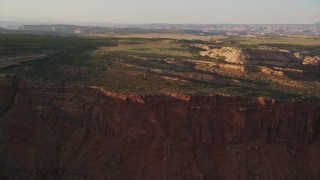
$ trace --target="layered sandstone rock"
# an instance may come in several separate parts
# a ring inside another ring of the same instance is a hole
[[[206,51],[202,51],[200,54],[203,56],[208,56],[214,58],[218,58],[216,59],[222,58],[227,62],[238,64],[262,64],[279,66],[294,67],[301,66],[301,64],[299,60],[293,53],[286,51],[279,50],[277,51],[263,50],[259,49],[251,50],[247,50],[238,48],[230,47],[220,47],[222,48],[206,49]]]
[[[199,53],[203,56],[208,56],[214,58],[218,58],[216,59],[223,58],[227,62],[239,64],[245,64],[249,63],[247,61],[248,57],[246,53],[245,55],[243,52],[243,50],[237,48],[227,47],[221,47],[223,48],[215,49],[208,49]]]
[[[0,118],[1,131],[0,146],[0,179],[191,179],[320,179],[320,147],[319,143],[320,109],[318,105],[301,102],[280,102],[263,98],[250,98],[220,95],[191,95],[187,96],[171,95],[127,96],[106,92],[98,88],[90,87],[66,86],[38,86],[13,80],[17,86],[11,86],[8,80],[1,80],[1,98],[10,96],[4,95],[13,93],[14,100],[0,102],[5,107]]]
[[[217,62],[204,61],[198,60],[189,60],[189,62],[195,64],[195,69],[198,69],[208,71],[209,69],[209,71],[216,67],[219,68],[223,68],[227,69],[240,71],[245,72],[252,70],[250,68],[242,65],[234,64],[229,64]]]
[[[320,64],[320,56],[308,56],[304,58],[303,63],[304,65],[308,65],[319,66]]]

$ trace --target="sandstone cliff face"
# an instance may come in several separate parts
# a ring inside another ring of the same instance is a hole
[[[304,58],[303,64],[306,65],[312,65],[316,66],[320,65],[320,56],[316,56],[310,57],[312,56],[308,56]]]
[[[301,66],[301,65],[297,57],[292,53],[284,51],[277,51],[261,50],[255,49],[257,50],[246,50],[238,48],[228,47],[221,47],[223,48],[210,49],[206,49],[206,51],[202,51],[200,54],[203,56],[208,56],[214,58],[224,58],[226,62],[228,62],[238,64],[263,64],[279,66],[294,67]]]
[[[191,179],[320,179],[320,132],[320,106],[301,102],[281,102],[259,98],[250,98],[216,95],[212,96],[198,95],[186,96],[168,95],[152,95],[143,97],[133,96],[127,96],[105,92],[97,88],[69,86],[36,86],[22,81],[18,84],[7,79],[1,81],[0,107],[4,107],[0,119],[0,179]]]
[[[223,47],[219,49],[208,49],[205,51],[203,51],[199,54],[203,56],[208,56],[214,58],[224,58],[226,62],[234,63],[239,64],[245,64],[249,63],[247,61],[248,57],[247,54],[245,54],[244,55],[243,50],[235,48],[229,47]]]

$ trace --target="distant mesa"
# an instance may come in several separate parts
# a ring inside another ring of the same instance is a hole
[[[319,27],[314,27],[315,24],[297,25],[283,25],[279,24],[263,25],[237,25],[213,24],[209,25],[197,24],[130,24],[101,24],[79,25],[57,24],[40,24],[36,25],[23,25],[18,28],[15,26],[10,25],[6,25],[7,29],[17,29],[26,31],[39,32],[46,32],[52,34],[62,33],[65,34],[94,34],[117,33],[129,33],[127,34],[146,32],[161,32],[176,33],[178,32],[188,34],[194,34],[204,36],[214,36],[219,35],[230,36],[253,35],[258,35],[256,34],[265,35],[283,34],[288,35],[319,35]]]
[[[19,28],[20,30],[33,31],[52,32],[68,34],[95,34],[97,31],[97,27],[86,26],[68,25],[63,25],[57,24],[59,25],[23,25]]]

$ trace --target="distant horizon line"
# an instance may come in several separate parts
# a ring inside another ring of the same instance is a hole
[[[133,23],[115,22],[104,22],[106,23],[98,22],[48,22],[42,21],[44,22],[28,21],[19,21],[5,20],[1,20],[0,18],[0,22],[3,21],[1,22],[19,23],[23,25],[81,25],[92,24],[96,24],[96,26],[99,26],[99,24],[104,25],[151,25],[315,25],[319,24],[319,22],[311,23],[161,23],[153,23],[149,22],[143,23],[139,23],[131,22]],[[33,23],[31,24],[27,24],[28,23]],[[25,23],[27,23],[26,24],[22,24]]]
[[[160,25],[160,24],[164,25],[164,24],[168,25],[172,24],[173,25],[214,25],[212,24],[221,25],[310,25],[319,24],[320,20],[312,23],[236,23],[232,22],[214,23],[207,23],[201,22],[197,23],[193,22],[97,22],[88,20],[84,21],[76,20],[58,20],[50,19],[32,18],[28,18],[24,19],[20,17],[8,17],[4,16],[6,17],[0,17],[0,21],[3,21],[15,23],[24,23],[22,22],[29,23],[39,23],[44,24],[42,23],[55,24],[84,24],[109,24],[138,25]]]

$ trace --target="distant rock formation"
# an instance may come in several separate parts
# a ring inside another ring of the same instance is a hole
[[[268,50],[254,49],[245,49],[230,47],[223,47],[219,48],[212,48],[214,49],[206,48],[205,47],[206,51],[199,52],[202,56],[206,56],[219,59],[220,58],[224,59],[226,62],[238,64],[262,64],[279,66],[292,67],[296,67],[300,65],[301,63],[296,57],[294,54],[288,51],[282,50],[272,51]]]
[[[303,64],[308,65],[320,66],[320,56],[314,56],[310,57],[312,56],[308,56],[304,58]]]

